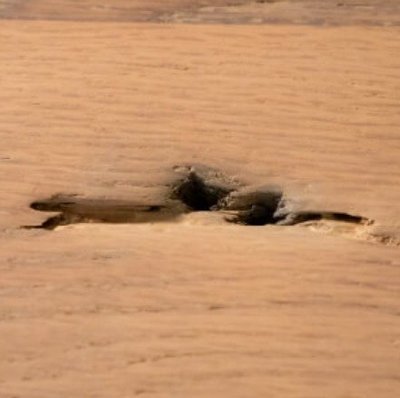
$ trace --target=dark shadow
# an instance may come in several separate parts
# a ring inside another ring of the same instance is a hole
[[[277,220],[276,224],[284,226],[290,226],[312,221],[325,220],[331,220],[340,222],[344,222],[358,224],[366,224],[372,221],[368,219],[357,215],[352,215],[347,213],[339,212],[325,212],[303,211],[293,212],[288,213],[284,216],[280,216]]]
[[[207,183],[206,181],[193,171],[190,171],[187,177],[174,186],[172,192],[171,197],[180,201],[193,211],[210,211],[225,197],[233,190],[218,184]]]
[[[280,190],[276,189],[265,189],[267,190],[244,193],[233,193],[220,202],[219,208],[231,212],[232,216],[233,217],[227,218],[227,221],[244,225],[248,225],[259,226],[276,223],[275,214],[280,206],[283,194]]]
[[[201,175],[195,172],[191,166],[185,175],[171,187],[163,203],[144,204],[121,200],[80,198],[76,195],[57,194],[47,199],[32,202],[30,206],[33,210],[58,213],[50,217],[41,224],[36,226],[27,226],[23,228],[39,228],[51,230],[59,226],[77,223],[151,223],[167,221],[171,221],[186,213],[198,211],[214,211],[229,215],[225,218],[227,222],[250,226],[260,226],[269,225],[290,226],[312,221],[329,220],[358,224],[365,224],[373,222],[363,217],[342,212],[322,211],[287,211],[283,193],[278,187],[269,187],[253,191],[237,190],[225,182],[229,179],[222,178],[220,173],[213,172],[210,176],[205,172]]]
[[[172,220],[185,212],[185,209],[177,203],[165,204],[156,204],[144,205],[128,201],[105,199],[89,199],[66,195],[55,195],[47,199],[32,202],[30,206],[33,209],[46,212],[58,212],[59,214],[50,217],[40,225],[36,226],[24,226],[29,229],[36,228],[48,229],[51,230],[59,226],[77,223],[135,223],[158,222]]]

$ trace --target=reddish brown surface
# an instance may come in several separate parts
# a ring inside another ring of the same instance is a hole
[[[0,21],[0,103],[0,179],[2,183],[0,218],[0,398],[129,397],[137,395],[152,397],[396,397],[400,394],[399,367],[400,330],[399,309],[399,257],[400,208],[399,69],[400,38],[398,28],[345,27],[329,28],[282,26],[219,26],[23,21]],[[348,228],[336,225],[255,228],[232,225],[209,213],[188,215],[172,222],[128,225],[78,224],[50,231],[18,229],[22,225],[40,223],[47,215],[29,210],[29,202],[59,192],[147,202],[159,200],[173,176],[172,166],[186,162],[209,164],[248,184],[280,183],[302,209],[327,209],[358,214],[376,220],[373,226]],[[379,244],[373,236],[393,238]]]

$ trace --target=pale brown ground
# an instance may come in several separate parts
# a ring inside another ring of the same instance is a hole
[[[400,236],[400,112],[400,30],[394,27],[233,26],[174,25],[4,20],[0,22],[0,137],[0,182],[0,398],[131,397],[137,395],[152,397],[397,397],[400,392],[400,258],[397,243]],[[134,225],[79,224],[52,231],[18,229],[22,225],[40,223],[47,215],[29,210],[29,202],[60,192],[147,202],[160,199],[173,178],[173,165],[203,162],[249,184],[280,183],[302,209],[328,209],[358,214],[375,220],[374,226],[346,233],[316,231],[302,227],[247,227],[228,224],[211,214],[193,214],[174,222]],[[389,246],[371,240],[374,235],[391,238]]]

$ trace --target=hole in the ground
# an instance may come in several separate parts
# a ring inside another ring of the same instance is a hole
[[[271,186],[251,190],[242,186],[238,183],[215,170],[202,166],[188,166],[176,168],[177,172],[181,173],[181,178],[171,187],[161,203],[145,204],[122,200],[82,198],[75,195],[57,194],[47,199],[31,202],[30,207],[34,210],[59,213],[50,217],[38,226],[28,226],[24,228],[39,228],[52,230],[59,226],[80,223],[151,223],[177,220],[184,214],[200,211],[213,211],[220,214],[227,222],[250,226],[276,225],[283,226],[291,226],[304,223],[328,220],[337,222],[370,225],[373,221],[363,217],[342,212],[322,211],[292,211],[290,205],[279,187]]]
[[[235,192],[223,199],[219,204],[219,208],[222,210],[232,214],[232,216],[226,219],[230,222],[246,225],[260,226],[270,224],[275,224],[276,221],[274,216],[278,209],[282,200],[283,193],[277,189],[266,189],[265,191],[251,192],[242,194]]]
[[[232,191],[232,189],[215,183],[208,182],[195,172],[196,171],[191,170],[188,175],[173,188],[171,197],[180,201],[192,211],[210,211],[225,197]]]
[[[239,224],[251,226],[261,226],[270,224],[284,226],[291,226],[312,221],[327,220],[357,224],[370,224],[372,221],[364,217],[341,212],[321,211],[289,211],[285,209],[286,205],[282,192],[276,188],[270,188],[263,191],[249,192],[244,194],[239,192],[234,192],[222,200],[218,205],[221,210],[231,214],[227,221]]]
[[[175,171],[185,173],[172,187],[162,203],[145,205],[131,202],[117,200],[80,198],[75,195],[57,194],[47,199],[35,201],[30,204],[31,208],[38,211],[57,212],[58,214],[49,218],[38,226],[29,226],[25,228],[33,228],[54,229],[58,226],[76,223],[92,222],[103,223],[130,223],[159,222],[172,220],[187,212],[217,210],[218,204],[230,193],[234,191],[235,183],[215,170],[204,166],[196,166],[196,169],[191,166],[188,167],[177,167]]]

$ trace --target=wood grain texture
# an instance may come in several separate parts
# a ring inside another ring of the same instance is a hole
[[[201,2],[190,0],[149,0],[145,1],[141,0],[81,0],[77,1],[71,0],[60,0],[56,2],[47,0],[7,0],[5,1],[0,1],[3,5],[3,10],[0,15],[4,18],[20,19],[69,20],[126,21],[154,21],[159,19],[164,15],[168,15],[178,10],[186,11],[204,6],[222,6],[227,4],[227,0],[218,0],[214,1],[206,0]]]
[[[29,209],[29,202],[60,192],[90,197],[147,202],[161,198],[174,178],[173,165],[188,163],[208,164],[249,185],[278,184],[305,209],[328,209],[358,214],[375,220],[376,232],[400,236],[399,106],[400,34],[398,28],[259,26],[223,26],[0,21],[0,139],[0,180],[2,184],[0,215],[0,397],[36,398],[81,396],[90,397],[182,397],[396,397],[400,391],[399,248],[310,231],[301,227],[244,227],[224,223],[199,213],[177,223],[130,225],[74,225],[51,232],[20,230],[21,225],[41,222],[44,216]]]
[[[177,396],[248,397],[258,395],[277,397],[318,397],[323,396],[392,397],[398,394],[399,316],[398,306],[399,272],[398,249],[309,234],[294,230],[252,229],[237,226],[201,227],[190,224],[163,226],[90,226],[69,228],[51,233],[21,233],[2,241],[2,291],[0,332],[2,339],[0,394],[4,397],[68,397],[81,394],[98,397],[147,395],[157,397]]]
[[[60,0],[0,0],[0,18],[12,19],[96,21],[153,22],[239,24],[275,24],[328,25],[341,26],[345,25],[380,26],[400,26],[400,3],[396,0],[347,0],[343,1],[331,0],[185,0]]]

